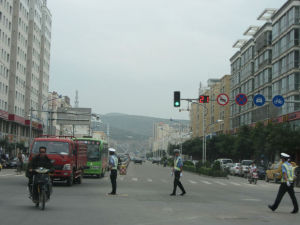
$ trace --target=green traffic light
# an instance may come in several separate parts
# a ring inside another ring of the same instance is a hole
[[[179,102],[175,102],[175,106],[179,106]]]

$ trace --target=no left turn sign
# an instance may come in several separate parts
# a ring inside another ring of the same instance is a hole
[[[224,106],[228,104],[229,102],[229,98],[227,94],[223,93],[222,93],[218,95],[217,99],[217,103],[220,105]]]

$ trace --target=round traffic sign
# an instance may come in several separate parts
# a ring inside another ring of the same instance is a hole
[[[236,103],[241,106],[245,105],[246,104],[248,100],[246,95],[241,93],[237,95],[235,99]]]
[[[276,95],[276,97],[275,95],[272,101],[273,103],[276,107],[280,107],[283,106],[285,101],[284,102],[284,98],[280,95]]]
[[[256,94],[258,95],[255,95],[253,99],[253,103],[257,106],[263,106],[265,104],[265,100],[266,101],[264,96],[260,94]]]
[[[224,106],[228,104],[229,102],[229,98],[227,94],[223,93],[222,93],[218,95],[217,98],[217,103],[222,106]]]

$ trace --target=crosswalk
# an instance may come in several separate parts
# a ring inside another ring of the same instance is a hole
[[[182,181],[185,185],[187,183],[194,186],[197,185],[218,186],[222,188],[231,187],[241,187],[239,188],[248,187],[253,188],[257,187],[262,188],[277,188],[277,186],[273,184],[267,183],[263,181],[259,181],[257,185],[247,183],[247,181],[243,180],[235,180],[233,181],[229,179],[228,180],[224,179],[225,180],[219,179],[213,179],[202,178],[198,179],[182,179]],[[165,179],[161,178],[145,177],[136,177],[128,175],[124,176],[119,176],[118,178],[118,182],[122,182],[145,183],[145,182],[154,184],[157,183],[169,184],[173,182],[173,178]],[[7,173],[0,173],[0,179],[4,178],[17,177],[25,177],[25,175],[23,174]],[[101,180],[109,180],[109,176],[106,176],[106,177]]]
[[[259,182],[256,185],[247,183],[245,180],[238,181],[234,181],[223,179],[225,180],[219,179],[209,179],[203,178],[201,179],[183,179],[182,181],[184,184],[187,183],[191,185],[197,185],[218,186],[222,188],[231,187],[238,187],[242,188],[247,187],[251,187],[255,188],[256,187],[265,188],[276,187],[277,189],[277,186],[273,184],[266,183],[263,181]],[[121,182],[145,183],[154,183],[152,184],[158,183],[169,184],[173,182],[173,178],[167,179],[158,178],[156,179],[152,177],[133,177],[126,175],[128,176],[122,176],[118,177],[118,181]]]

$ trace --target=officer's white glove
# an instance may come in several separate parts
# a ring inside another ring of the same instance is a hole
[[[287,181],[287,186],[290,187],[290,185],[291,185],[289,181]]]
[[[180,177],[182,177],[182,171],[180,174]]]

